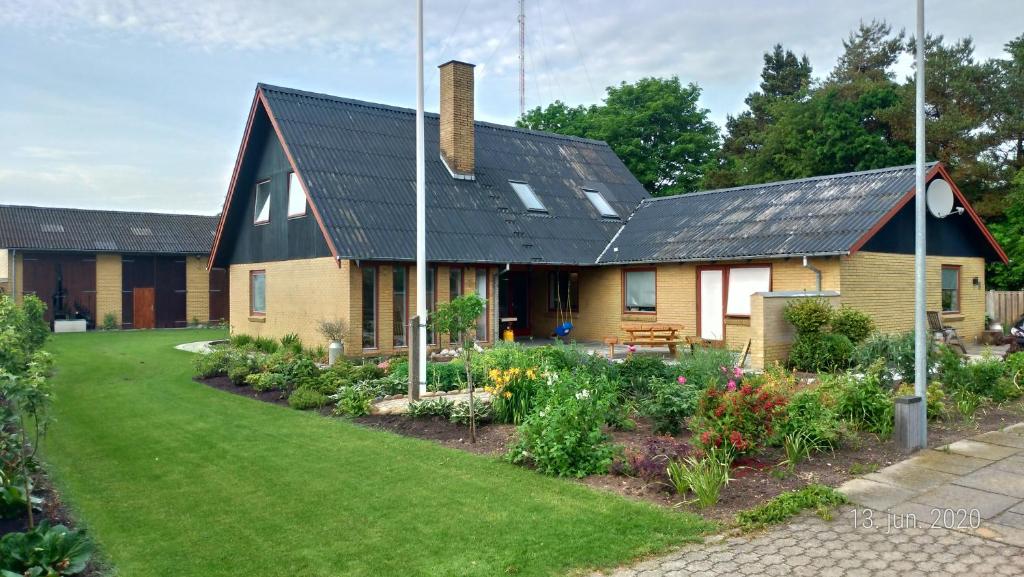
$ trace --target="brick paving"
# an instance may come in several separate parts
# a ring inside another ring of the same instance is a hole
[[[918,575],[1024,575],[1024,423],[922,453],[872,474],[851,481],[840,488],[854,503],[838,510],[833,520],[827,522],[809,513],[761,533],[691,545],[670,554],[611,572],[614,577],[665,577],[733,575],[793,575],[851,577],[895,574]]]

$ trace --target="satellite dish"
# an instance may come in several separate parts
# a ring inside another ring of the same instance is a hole
[[[949,215],[953,212],[954,202],[954,195],[951,187],[947,181],[941,178],[937,178],[930,183],[926,190],[926,201],[929,212],[936,218],[943,218]]]

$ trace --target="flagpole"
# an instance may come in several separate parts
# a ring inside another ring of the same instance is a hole
[[[915,243],[915,396],[920,398],[920,419],[916,421],[918,428],[916,449],[922,449],[927,446],[927,405],[926,401],[928,372],[928,334],[926,316],[926,219],[925,146],[925,55],[924,0],[917,0],[916,29],[916,67],[915,122],[916,126]]]
[[[417,360],[420,393],[426,392],[427,356],[426,322],[428,317],[426,291],[427,282],[425,212],[425,145],[424,122],[424,51],[423,28],[423,0],[417,0],[416,10],[417,26],[417,97],[416,120],[416,291],[416,304],[417,314],[420,324],[420,330],[416,331],[419,355]]]

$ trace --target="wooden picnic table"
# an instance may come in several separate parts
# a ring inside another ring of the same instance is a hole
[[[683,325],[667,323],[626,323],[621,326],[622,331],[627,335],[622,344],[640,346],[666,346],[671,354],[675,355],[677,346],[679,342],[679,334],[683,329]]]

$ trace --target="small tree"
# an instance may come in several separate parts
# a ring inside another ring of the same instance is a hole
[[[19,432],[16,441],[18,448],[18,454],[12,468],[19,470],[24,484],[29,527],[35,528],[31,496],[32,491],[31,464],[35,460],[36,454],[50,423],[49,410],[52,397],[46,377],[51,365],[49,354],[37,350],[23,375],[13,375],[0,368],[0,400],[3,404],[5,424],[14,424]]]
[[[439,333],[449,334],[453,340],[461,338],[462,342],[463,357],[469,395],[469,418],[471,442],[476,443],[476,432],[474,398],[474,386],[472,378],[472,356],[475,351],[475,331],[477,320],[485,311],[485,300],[473,293],[455,298],[449,302],[438,306],[431,316],[430,321],[432,328]]]

